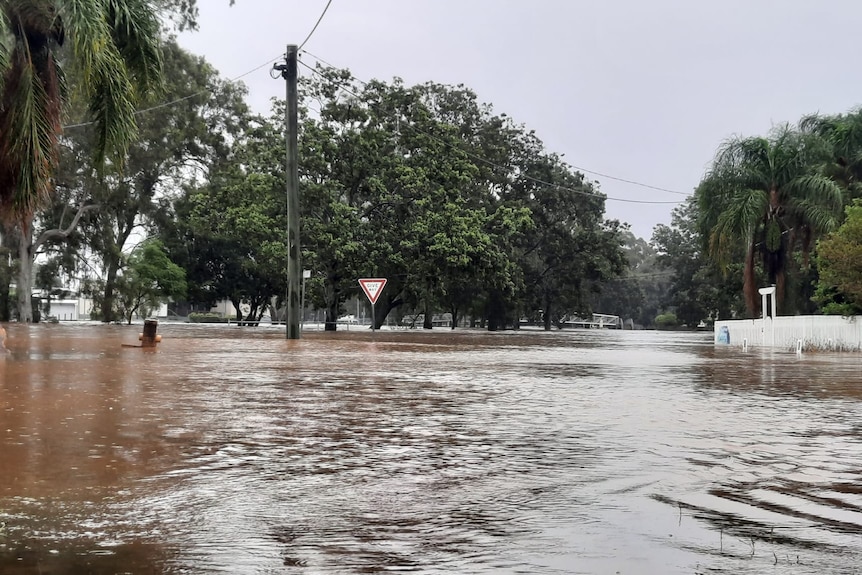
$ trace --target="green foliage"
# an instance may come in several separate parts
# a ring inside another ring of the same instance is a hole
[[[316,277],[311,293],[313,302],[327,311],[327,325],[333,328],[343,302],[357,293],[356,277],[375,275],[389,278],[387,289],[376,308],[378,325],[392,308],[403,305],[423,313],[429,323],[435,309],[444,308],[457,318],[468,310],[487,316],[490,328],[516,323],[521,312],[554,301],[554,308],[568,314],[584,309],[587,281],[612,276],[619,271],[622,258],[616,228],[602,224],[603,197],[558,158],[545,152],[540,140],[506,118],[492,115],[490,106],[478,106],[475,95],[465,88],[434,84],[406,87],[400,82],[357,85],[347,71],[321,69],[303,85],[308,104],[313,102],[316,116],[305,110],[300,141],[304,258]],[[534,287],[541,285],[542,297],[534,297]],[[537,179],[553,182],[550,186],[537,183]]]
[[[830,116],[815,115],[804,117],[800,122],[800,128],[804,131],[820,137],[828,146],[831,156],[825,166],[825,173],[843,189],[847,198],[851,199],[860,197],[862,193],[862,127],[862,109],[857,109],[847,113]]]
[[[141,0],[74,2],[70,0],[32,0],[28,2],[5,1],[0,8],[0,79],[0,133],[5,135],[0,150],[0,201],[5,216],[23,224],[50,199],[52,178],[57,161],[57,135],[60,130],[60,116],[64,98],[63,82],[64,68],[77,74],[77,86],[87,103],[96,133],[94,155],[100,165],[106,153],[123,153],[135,135],[135,111],[140,99],[158,89],[161,79],[161,56],[159,48],[159,24],[156,14],[149,5]],[[62,58],[59,53],[65,41],[70,45],[70,58]]]
[[[32,226],[35,212],[48,204],[52,196],[58,161],[58,135],[61,130],[61,114],[72,93],[80,97],[92,126],[91,160],[97,169],[104,168],[106,156],[111,156],[111,165],[121,165],[126,151],[136,135],[135,114],[139,104],[160,91],[162,75],[158,16],[146,0],[95,0],[87,2],[68,0],[8,0],[0,3],[0,135],[0,214],[7,225],[18,227],[19,253],[18,299],[19,321],[32,321],[30,299],[34,250],[30,244],[33,239]],[[74,90],[66,90],[64,79],[67,74],[75,77]]]
[[[622,249],[625,259],[626,271],[621,277],[598,282],[594,287],[591,297],[591,307],[595,312],[617,315],[626,320],[631,320],[639,326],[650,327],[659,311],[665,307],[663,302],[668,290],[670,279],[670,273],[659,266],[656,252],[650,244],[643,239],[636,237],[627,229],[621,229]]]
[[[357,295],[357,277],[386,276],[390,282],[376,308],[378,326],[395,307],[416,308],[430,320],[437,311],[448,311],[457,320],[469,313],[493,329],[517,324],[520,317],[544,310],[547,322],[571,314],[588,313],[596,286],[619,275],[625,266],[621,225],[603,220],[604,197],[588,180],[545,149],[538,137],[482,104],[468,89],[430,83],[407,88],[400,80],[357,85],[346,71],[322,69],[304,80],[300,148],[300,170],[303,267],[312,270],[307,302],[326,310],[328,323],[334,324],[346,299]],[[121,254],[137,228],[159,236],[172,259],[186,271],[190,306],[206,308],[221,297],[251,305],[247,319],[253,321],[285,293],[284,135],[280,104],[270,118],[249,118],[239,90],[220,81],[208,65],[169,42],[164,46],[165,83],[172,93],[210,93],[141,115],[140,139],[131,145],[122,170],[100,170],[89,158],[99,134],[86,129],[70,131],[63,140],[60,202],[41,212],[44,225],[58,226],[70,205],[99,207],[82,215],[81,234],[72,235],[57,271],[90,265],[88,286],[103,320],[111,322],[120,310],[128,320],[133,306],[154,306],[156,300],[137,297],[137,273]],[[73,100],[72,113],[83,118],[83,109]]]
[[[846,218],[843,224],[833,233],[826,238],[818,242],[816,258],[820,273],[817,289],[817,300],[824,305],[824,313],[832,313],[839,312],[843,315],[851,315],[858,312],[862,306],[862,201],[858,200],[845,208]]]
[[[100,209],[88,213],[82,221],[81,231],[87,242],[73,245],[80,253],[87,250],[89,258],[100,261],[105,278],[99,299],[103,305],[100,314],[104,322],[113,320],[116,281],[123,265],[123,250],[135,232],[144,225],[152,235],[160,232],[173,257],[180,265],[192,267],[185,257],[184,243],[177,237],[176,222],[169,200],[178,188],[196,186],[206,172],[226,160],[230,153],[230,141],[244,130],[248,118],[243,89],[220,79],[214,69],[203,59],[185,52],[173,41],[166,41],[163,47],[166,88],[173,94],[198,94],[173,105],[155,109],[139,115],[139,137],[130,147],[121,169],[97,171],[90,158],[94,135],[88,127],[70,128],[63,139],[57,203],[41,215],[44,225],[53,225],[69,204],[95,203]]]
[[[213,313],[191,312],[188,317],[190,322],[195,323],[225,323],[229,321],[229,318],[226,318],[219,314]]]
[[[700,233],[707,241],[709,257],[726,271],[732,263],[743,263],[743,288],[750,317],[757,316],[759,301],[757,290],[762,283],[778,285],[779,307],[783,306],[788,263],[794,251],[801,250],[806,261],[812,238],[836,228],[843,203],[842,189],[835,181],[822,173],[822,168],[829,156],[829,148],[819,136],[781,125],[765,137],[733,138],[721,146],[710,170],[696,191],[700,222]],[[758,279],[756,266],[758,253],[765,278]]]
[[[654,322],[657,328],[661,329],[665,329],[679,326],[679,321],[677,317],[674,313],[668,312],[659,315],[655,317]]]
[[[694,197],[690,197],[685,203],[674,209],[670,227],[660,224],[654,228],[652,243],[657,253],[658,266],[670,273],[669,284],[662,295],[659,306],[663,309],[673,309],[681,322],[690,327],[694,327],[704,320],[734,317],[744,310],[739,276],[735,274],[722,274],[719,269],[704,251],[698,228],[699,206]]]
[[[241,301],[249,303],[250,310],[245,319],[251,322],[258,321],[272,300],[285,292],[286,247],[284,240],[286,226],[283,164],[273,161],[274,150],[280,150],[283,159],[283,137],[276,126],[260,119],[239,135],[230,152],[213,166],[207,184],[186,188],[186,194],[174,204],[179,217],[175,227],[166,230],[172,253],[187,267],[192,285],[192,296],[195,301],[210,306],[221,298],[229,299],[239,313]]]
[[[161,302],[168,298],[181,298],[185,296],[186,288],[185,271],[169,259],[160,240],[147,240],[131,254],[128,264],[117,283],[119,295],[117,302],[119,313],[130,323],[135,313],[145,316],[158,307]]]

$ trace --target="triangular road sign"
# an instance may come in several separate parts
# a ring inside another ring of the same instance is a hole
[[[372,305],[374,305],[382,292],[387,282],[387,278],[365,278],[357,280]]]

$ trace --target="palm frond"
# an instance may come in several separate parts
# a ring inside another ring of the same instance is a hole
[[[51,53],[35,54],[23,48],[14,52],[4,95],[4,108],[0,119],[5,141],[0,152],[11,188],[3,191],[3,203],[10,209],[4,214],[8,217],[31,214],[49,197],[51,190],[51,180],[57,157],[56,143],[59,126],[59,90],[55,77],[55,64]]]
[[[111,153],[116,163],[121,163],[130,143],[136,135],[135,113],[140,95],[148,93],[157,82],[161,69],[161,57],[158,46],[159,27],[150,3],[143,0],[65,0],[62,4],[64,9],[62,16],[68,32],[73,40],[73,64],[78,67],[81,84],[95,125],[96,141],[96,159],[101,163],[107,153]],[[139,89],[138,81],[145,83]]]
[[[839,217],[842,212],[844,204],[844,193],[841,187],[832,179],[818,174],[808,174],[794,179],[785,186],[787,199],[786,203],[792,213],[797,205],[817,204],[825,212],[830,212]]]
[[[67,64],[77,68],[78,87],[94,121],[96,136],[96,159],[102,162],[109,151],[120,162],[136,134],[135,114],[139,101],[159,86],[161,75],[160,31],[158,19],[149,0],[1,0],[0,8],[0,135],[0,200],[6,217],[14,216],[24,221],[47,199],[56,162],[61,107],[64,99],[63,74],[55,59],[61,45],[69,38],[72,50]]]
[[[163,85],[162,76],[163,61],[161,47],[160,24],[149,0],[109,0],[108,18],[114,40],[138,90],[139,97],[143,99],[150,95],[160,93]]]
[[[795,202],[794,208],[800,216],[800,220],[811,229],[814,234],[825,234],[834,231],[839,225],[841,212],[836,213],[835,211],[823,208],[824,206],[814,201],[805,199]]]
[[[14,44],[14,38],[11,29],[11,23],[5,10],[0,9],[0,94],[2,94],[4,89],[5,79],[10,64],[12,51]]]
[[[715,225],[710,234],[710,254],[722,266],[727,265],[734,248],[738,247],[740,243],[750,243],[768,205],[768,199],[761,189],[744,189],[737,192],[729,204],[720,214]]]
[[[713,169],[717,176],[730,186],[738,189],[749,188],[768,188],[771,182],[770,157],[770,143],[766,138],[758,137],[736,138],[726,141],[719,150],[715,160]]]
[[[825,117],[818,114],[809,114],[801,118],[798,123],[799,129],[804,132],[817,135],[828,139],[833,130],[833,124],[828,117]]]
[[[89,111],[95,125],[96,143],[95,155],[100,165],[108,150],[115,150],[120,157],[125,154],[129,142],[135,134],[134,112],[136,108],[133,89],[120,53],[114,42],[107,17],[109,0],[68,0],[63,3],[62,18],[72,39],[73,53],[71,64],[77,68],[80,81],[79,88],[89,105]]]

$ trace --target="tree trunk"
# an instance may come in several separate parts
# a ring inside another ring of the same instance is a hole
[[[384,323],[390,312],[394,309],[393,300],[388,298],[384,299],[386,300],[380,301],[374,306],[374,317],[371,319],[374,323],[374,329],[380,329]]]
[[[234,308],[236,314],[235,318],[238,324],[242,324],[242,319],[243,317],[241,309],[241,300],[234,297],[229,297],[230,302]]]
[[[505,304],[500,293],[494,292],[489,295],[488,308],[487,327],[488,331],[497,331],[500,329],[505,329],[505,323],[506,319],[505,314]]]
[[[783,268],[776,273],[776,309],[772,312],[777,317],[779,310],[783,309],[786,281],[786,274]]]
[[[756,283],[754,264],[754,245],[750,244],[747,250],[744,267],[743,287],[745,302],[750,319],[759,317],[759,302],[760,302],[758,290]]]
[[[427,299],[425,302],[424,311],[423,329],[429,330],[433,329],[433,311]]]
[[[19,266],[16,291],[17,295],[19,322],[29,323],[33,321],[32,295],[34,255],[40,246],[49,241],[65,241],[76,227],[84,213],[91,210],[98,209],[99,205],[92,204],[81,206],[67,228],[47,230],[41,233],[37,239],[33,240],[33,216],[20,221]]]
[[[548,294],[546,293],[543,299],[543,325],[544,331],[550,331],[552,322],[551,305],[550,298]]]
[[[110,263],[109,262],[104,290],[104,298],[102,302],[101,319],[102,323],[110,323],[115,320],[114,302],[116,282],[119,266],[119,261],[113,257]]]
[[[324,283],[324,294],[325,316],[324,331],[337,331],[337,323],[339,307],[340,293],[338,288],[339,276],[333,272],[329,272]]]
[[[12,271],[8,261],[9,251],[5,246],[0,251],[0,322],[7,322],[11,319],[10,306],[11,303],[9,298],[10,294],[11,274]]]
[[[338,303],[336,299],[327,301],[327,306],[325,312],[325,318],[324,331],[337,331],[338,307]]]
[[[33,273],[32,240],[32,221],[30,222],[22,222],[20,229],[21,235],[18,246],[19,258],[19,265],[16,284],[16,297],[18,309],[18,321],[22,323],[32,323],[33,319],[32,300],[31,301]]]

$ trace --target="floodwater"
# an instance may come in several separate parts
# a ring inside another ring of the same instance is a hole
[[[120,347],[136,343],[141,326],[57,325],[12,326],[8,326],[10,352],[0,366],[0,574],[119,573],[429,573],[740,574],[845,574],[862,572],[862,357],[857,354],[804,354],[713,347],[711,334],[589,330],[558,332],[409,331],[306,333],[300,341],[286,341],[283,328],[164,324],[158,329],[164,339],[155,352]]]

